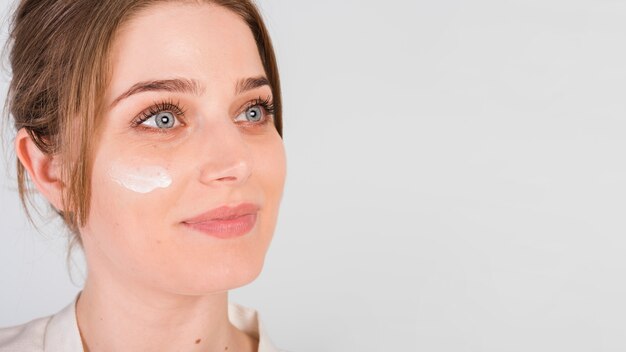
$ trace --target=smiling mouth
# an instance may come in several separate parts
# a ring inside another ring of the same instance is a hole
[[[257,214],[249,214],[226,219],[218,219],[193,223],[184,223],[186,226],[211,236],[223,239],[238,237],[242,236],[251,231],[256,222]]]
[[[185,226],[213,237],[224,239],[239,237],[249,233],[254,227],[256,223],[259,207],[250,203],[244,203],[234,207],[229,207],[225,206],[217,208],[188,220],[182,222]]]

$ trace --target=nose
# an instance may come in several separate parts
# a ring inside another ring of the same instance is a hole
[[[200,137],[202,147],[198,150],[200,163],[199,168],[199,179],[201,183],[212,186],[227,185],[236,185],[245,183],[251,174],[252,166],[252,159],[248,144],[246,142],[236,126],[230,121],[212,124],[207,126],[208,132],[204,133]]]

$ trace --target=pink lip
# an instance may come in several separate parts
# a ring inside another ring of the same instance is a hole
[[[222,206],[214,209],[190,219],[183,221],[184,225],[198,231],[202,232],[211,236],[224,239],[238,237],[250,232],[255,225],[259,208],[257,205],[250,203],[243,203],[235,207]]]

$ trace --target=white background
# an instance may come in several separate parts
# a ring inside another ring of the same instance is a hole
[[[626,351],[626,182],[625,140],[626,116],[626,2],[617,0],[332,1],[266,0],[260,2],[275,42],[283,80],[285,107],[285,142],[288,154],[288,179],[278,227],[263,273],[255,283],[231,293],[232,300],[258,309],[274,342],[291,351]],[[56,226],[44,226],[42,235],[28,225],[18,201],[13,178],[5,178],[0,191],[0,327],[56,312],[73,299],[82,279],[75,273],[76,286],[68,279],[63,238]]]

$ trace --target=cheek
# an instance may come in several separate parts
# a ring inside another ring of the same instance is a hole
[[[273,234],[283,193],[286,174],[286,159],[284,147],[282,139],[278,138],[271,143],[267,143],[264,147],[256,149],[254,172],[263,191],[266,202],[264,212],[264,217],[261,225],[263,234],[267,234],[269,240]]]
[[[111,260],[123,266],[137,267],[141,261],[149,260],[153,255],[158,255],[154,249],[163,236],[162,231],[167,221],[168,209],[164,204],[172,204],[174,190],[173,178],[165,166],[133,160],[135,161],[125,161],[99,162],[95,164],[92,176],[92,189],[90,213],[85,231],[101,253]]]
[[[162,163],[139,160],[117,160],[112,162],[102,163],[94,168],[92,191],[92,204],[94,216],[110,214],[110,220],[117,221],[130,219],[132,225],[133,219],[142,223],[148,223],[152,217],[163,219],[160,213],[165,212],[166,208],[159,205],[167,202],[172,192],[173,178],[168,168]]]
[[[279,201],[282,196],[286,174],[286,158],[284,146],[282,139],[276,138],[271,143],[267,143],[259,148],[255,148],[255,169],[254,171],[257,175],[268,198]]]
[[[153,165],[142,166],[141,164],[113,164],[109,169],[107,174],[111,179],[124,188],[133,192],[143,194],[148,193],[160,188],[168,188],[172,183],[172,179],[167,169],[161,166]]]

